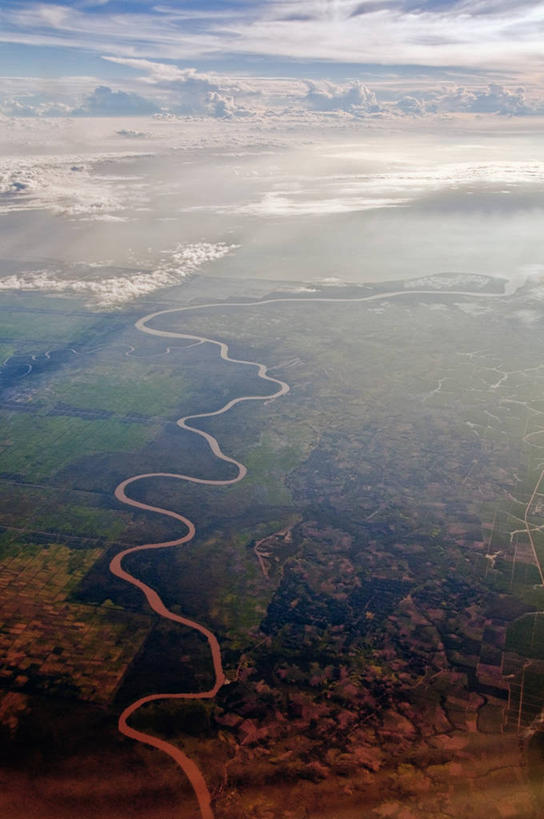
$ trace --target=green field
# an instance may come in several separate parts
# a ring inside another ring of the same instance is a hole
[[[68,342],[74,342],[82,337],[96,322],[96,317],[89,315],[89,317],[64,315],[60,313],[54,314],[35,314],[16,310],[11,313],[5,311],[1,313],[1,328],[0,333],[3,340],[8,339],[25,342],[31,340],[39,342],[51,342],[56,345]]]
[[[53,417],[4,412],[0,416],[2,427],[0,446],[0,472],[21,475],[33,480],[41,480],[51,476],[75,460],[89,454],[105,452],[131,451],[139,448],[152,439],[156,433],[156,427],[137,424],[127,424],[117,419],[93,420],[89,421],[74,417],[57,416]]]
[[[544,612],[540,612],[533,614],[529,614],[511,624],[508,630],[506,648],[519,654],[528,657],[538,659],[544,659]]]
[[[186,380],[180,375],[157,371],[150,365],[136,365],[123,362],[114,367],[105,368],[98,367],[71,378],[58,378],[51,386],[52,399],[77,408],[108,411],[121,415],[136,413],[151,416],[163,416],[169,413],[179,405],[181,398],[186,399],[188,395]]]

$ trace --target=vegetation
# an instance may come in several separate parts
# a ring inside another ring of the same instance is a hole
[[[175,510],[195,521],[197,537],[179,549],[138,553],[126,559],[126,568],[157,590],[168,607],[206,624],[219,635],[228,682],[213,703],[159,703],[138,714],[138,726],[179,743],[199,759],[218,793],[217,816],[284,815],[279,783],[295,794],[333,814],[341,781],[344,806],[366,804],[432,816],[438,792],[444,812],[470,816],[470,797],[497,766],[496,753],[510,760],[518,814],[528,806],[516,780],[520,770],[518,733],[533,724],[543,705],[544,603],[538,567],[544,553],[544,489],[539,485],[543,446],[544,341],[520,324],[506,350],[503,337],[524,297],[495,304],[485,321],[438,295],[423,300],[415,295],[396,302],[332,305],[270,305],[265,308],[187,312],[157,318],[155,326],[227,340],[233,356],[267,362],[292,390],[275,402],[249,402],[224,415],[194,422],[218,438],[223,451],[248,465],[248,478],[230,487],[203,486],[162,477],[133,483],[129,494],[140,502]],[[212,684],[208,644],[193,631],[153,619],[141,594],[109,575],[108,562],[124,545],[172,540],[184,527],[179,521],[120,507],[111,495],[119,480],[138,473],[163,472],[226,480],[236,473],[232,465],[219,463],[204,440],[175,426],[179,416],[216,409],[238,395],[270,395],[274,388],[256,377],[255,368],[223,363],[210,345],[168,347],[164,339],[141,336],[128,315],[114,318],[68,316],[57,322],[59,348],[77,335],[81,349],[45,359],[25,377],[14,368],[3,394],[0,468],[4,499],[0,504],[0,560],[8,588],[9,630],[33,621],[26,644],[19,634],[2,677],[4,690],[23,698],[0,710],[0,724],[16,738],[40,708],[41,698],[103,704],[114,722],[121,706],[153,690],[204,691]],[[16,354],[44,356],[56,317],[32,313],[8,342]]]

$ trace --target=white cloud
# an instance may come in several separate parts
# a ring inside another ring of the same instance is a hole
[[[102,59],[109,62],[118,64],[143,71],[142,80],[149,83],[164,82],[170,82],[178,80],[185,73],[174,65],[163,63],[141,58],[130,58],[107,55],[102,55]]]
[[[5,78],[4,84],[11,94],[0,101],[0,111],[11,116],[41,117],[80,116],[140,116],[154,113],[223,119],[249,118],[276,127],[278,120],[310,122],[368,118],[428,117],[454,113],[487,114],[499,116],[524,116],[544,114],[544,92],[533,84],[528,92],[518,84],[479,83],[430,85],[428,79],[414,88],[396,72],[372,88],[358,79],[340,83],[296,78],[244,77],[200,71],[148,59],[105,56],[104,60],[134,69],[139,75],[124,80],[121,89],[98,84],[94,77],[73,77],[49,82],[40,78]]]
[[[104,116],[143,115],[156,113],[159,109],[155,103],[135,93],[118,90],[113,90],[107,86],[98,86],[84,100],[81,106],[72,111],[72,115],[91,116]]]
[[[544,112],[544,103],[542,99],[532,102],[528,101],[524,88],[520,87],[512,89],[506,88],[498,84],[491,84],[487,87],[482,89],[471,89],[463,87],[449,88],[442,92],[438,91],[433,94],[428,105],[429,110],[449,112],[462,112],[494,114],[517,116]]]
[[[52,101],[35,102],[24,98],[13,97],[2,100],[0,107],[2,113],[9,116],[32,117],[61,117],[71,115],[73,108],[65,103]]]
[[[5,95],[0,101],[0,111],[10,116],[30,116],[41,117],[64,116],[139,116],[153,114],[159,110],[158,103],[130,89],[113,89],[108,86],[98,84],[95,77],[65,77],[52,79],[35,77],[2,77],[1,82]]]
[[[358,80],[350,83],[339,85],[328,82],[308,82],[308,92],[304,100],[305,104],[313,111],[344,111],[358,116],[367,114],[378,113],[380,110],[375,93]]]
[[[508,87],[494,82],[484,86],[476,86],[470,87],[452,84],[422,92],[414,91],[388,103],[384,107],[388,112],[412,116],[424,116],[457,113],[481,114],[508,117],[544,115],[544,97],[541,92],[529,95],[524,87],[518,86]]]
[[[159,289],[179,285],[186,279],[196,274],[202,266],[222,257],[233,250],[236,246],[220,243],[214,244],[204,243],[181,245],[161,253],[161,258],[155,269],[149,272],[139,272],[123,275],[103,275],[97,278],[85,277],[79,270],[77,277],[69,277],[56,270],[34,270],[0,277],[0,290],[42,291],[48,293],[80,295],[88,299],[91,306],[102,308],[118,308],[135,299],[150,295]],[[94,265],[93,276],[98,269]]]
[[[61,156],[7,157],[0,161],[0,213],[45,209],[70,218],[100,220],[125,219],[120,214],[127,206],[127,183],[120,185],[110,178],[97,172],[100,163],[110,159],[131,158],[142,154],[101,154],[93,157],[74,155]]]
[[[226,76],[200,72],[193,68],[180,69],[172,65],[145,59],[135,59],[104,56],[105,60],[127,66],[144,72],[140,80],[163,92],[163,98],[170,112],[184,115],[211,116],[222,118],[229,118],[237,116],[246,116],[254,113],[243,104],[235,99],[235,95],[239,95],[252,97],[258,94],[251,85]]]
[[[466,0],[454,3],[420,4],[395,0],[362,1],[358,0],[269,0],[263,3],[232,5],[222,10],[207,10],[196,3],[190,10],[173,4],[155,9],[152,14],[134,10],[132,3],[127,11],[102,9],[100,13],[89,13],[83,8],[23,1],[0,9],[0,38],[5,41],[90,49],[129,58],[156,57],[167,59],[190,60],[201,57],[252,54],[295,59],[327,60],[343,63],[407,64],[441,66],[482,66],[520,70],[543,65],[541,28],[544,21],[544,2],[537,0],[516,3],[499,0]]]
[[[59,29],[63,27],[66,21],[68,23],[70,11],[66,7],[55,5],[47,6],[41,3],[38,8],[38,14],[45,24],[54,29]]]
[[[420,99],[414,96],[409,95],[405,95],[394,102],[392,109],[398,111],[401,115],[412,116],[421,116],[425,115],[426,111],[425,103]]]

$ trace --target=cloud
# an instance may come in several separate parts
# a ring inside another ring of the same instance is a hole
[[[146,115],[158,112],[159,108],[154,102],[135,93],[118,90],[114,91],[109,86],[98,86],[93,92],[86,97],[82,105],[72,111],[72,115],[81,116],[99,116]]]
[[[35,102],[31,99],[24,97],[20,98],[15,97],[2,100],[0,107],[2,113],[9,116],[28,117],[60,117],[72,115],[72,107],[62,102],[48,101]]]
[[[127,138],[145,138],[150,136],[148,132],[133,130],[135,129],[129,129],[123,128],[116,131],[115,133],[120,136]]]
[[[427,115],[465,113],[512,117],[544,115],[544,100],[542,96],[529,99],[523,87],[509,88],[494,82],[482,88],[468,88],[464,86],[450,86],[420,94],[407,94],[387,106],[389,111],[402,115],[422,117]]]
[[[254,96],[256,92],[251,87],[239,81],[217,75],[199,72],[194,68],[181,69],[172,65],[145,59],[124,58],[105,56],[105,60],[130,67],[144,72],[140,79],[163,93],[163,99],[171,113],[196,116],[211,116],[222,118],[251,115],[251,111],[244,105],[236,101],[234,94]]]
[[[143,154],[130,153],[120,154],[96,154],[92,159],[78,155],[52,156],[34,156],[30,158],[12,157],[0,161],[0,213],[6,213],[33,210],[48,210],[72,219],[80,219],[98,221],[124,221],[126,217],[120,214],[127,206],[127,200],[134,204],[137,194],[127,181],[118,184],[107,176],[99,175],[100,163],[109,160],[132,159]]]
[[[225,118],[255,116],[273,112],[280,113],[287,105],[291,114],[298,112],[301,117],[308,110],[320,113],[339,112],[360,116],[377,113],[381,110],[374,92],[358,80],[342,84],[306,80],[302,82],[293,80],[281,84],[277,82],[274,89],[265,78],[239,78],[197,71],[194,67],[181,69],[173,65],[143,59],[105,56],[105,60],[143,71],[142,81],[168,94],[168,108],[171,112],[184,115],[209,116]]]
[[[231,252],[237,246],[220,243],[215,244],[202,242],[188,245],[178,245],[174,248],[161,253],[161,258],[154,270],[121,275],[103,274],[96,278],[98,268],[90,268],[90,272],[95,278],[88,278],[79,270],[77,277],[64,276],[59,270],[34,270],[0,277],[0,290],[40,291],[85,296],[92,306],[103,308],[117,308],[137,298],[149,295],[159,289],[179,285],[186,279],[195,275],[202,266]]]
[[[284,177],[272,178],[258,197],[241,202],[187,207],[186,212],[211,211],[219,215],[233,213],[254,215],[271,218],[317,216],[401,207],[433,194],[464,189],[472,193],[475,188],[513,191],[520,186],[531,186],[537,192],[544,181],[544,161],[524,161],[454,162],[398,164],[398,169],[387,170],[387,164],[380,170],[348,174],[327,175],[290,173],[288,180]],[[352,154],[342,149],[337,153],[330,152],[324,155],[327,160],[357,160],[360,165],[372,156],[373,165],[378,161],[375,153],[357,150]]]
[[[137,69],[143,72],[142,78],[144,82],[155,84],[166,84],[182,82],[197,74],[196,69],[181,69],[174,65],[141,58],[128,58],[115,56],[103,55],[101,59],[114,63]]]
[[[407,200],[396,198],[383,198],[376,196],[364,197],[364,191],[362,196],[345,196],[340,190],[337,196],[316,198],[306,198],[302,196],[283,195],[275,192],[270,192],[265,195],[260,202],[238,207],[236,212],[269,217],[284,217],[339,214],[394,207],[404,204]]]
[[[406,95],[394,102],[393,109],[396,110],[399,114],[409,116],[424,116],[426,112],[425,104],[422,100],[410,95]]]
[[[104,85],[93,86],[86,77],[87,89],[81,90],[77,87],[71,92],[64,87],[61,99],[56,98],[58,81],[52,81],[48,89],[46,81],[31,77],[26,80],[26,87],[19,82],[19,92],[0,100],[0,110],[8,116],[41,117],[84,116],[144,116],[156,113],[160,110],[159,103],[132,91],[116,90]]]
[[[251,118],[264,127],[268,123],[276,126],[278,121],[306,124],[337,120],[339,125],[349,119],[442,116],[446,114],[470,114],[514,117],[544,115],[544,96],[537,86],[528,91],[523,86],[494,83],[475,86],[452,84],[434,87],[428,78],[422,87],[412,89],[407,78],[387,78],[373,90],[358,78],[341,83],[292,78],[239,77],[184,68],[145,59],[113,57],[103,58],[140,71],[140,76],[125,83],[128,88],[143,88],[144,94],[126,88],[116,89],[103,85],[92,87],[92,78],[73,78],[72,91],[65,89],[62,99],[55,98],[57,83],[52,84],[49,95],[43,80],[28,77],[26,87],[22,80],[11,84],[12,95],[0,101],[0,112],[14,117],[111,116],[144,116],[152,114],[223,119]]]
[[[322,83],[308,82],[308,92],[304,101],[311,110],[318,111],[344,111],[359,116],[368,114],[377,113],[381,110],[378,104],[375,93],[358,80],[344,85],[338,85],[328,82]]]
[[[131,59],[152,57],[185,61],[213,57],[257,55],[292,60],[325,60],[340,63],[447,66],[481,66],[518,71],[542,67],[541,30],[544,19],[544,0],[528,0],[514,3],[509,0],[444,0],[437,2],[421,0],[330,0],[270,0],[252,3],[226,3],[210,8],[206,3],[179,3],[159,6],[143,3],[107,4],[93,8],[20,0],[16,3],[4,3],[0,9],[0,40],[17,43],[87,49]]]
[[[511,90],[497,84],[490,84],[486,89],[476,90],[460,87],[449,89],[443,93],[438,92],[429,106],[431,110],[450,112],[464,112],[513,116],[520,116],[544,112],[544,106],[542,102],[530,103],[526,98],[525,89],[521,87]]]
[[[252,116],[253,112],[247,108],[237,104],[233,97],[225,95],[217,91],[211,91],[206,95],[205,104],[205,109],[211,116],[221,118],[227,118],[243,116]]]

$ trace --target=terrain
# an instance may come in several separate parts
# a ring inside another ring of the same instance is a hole
[[[149,702],[130,717],[135,729],[180,749],[204,773],[216,817],[335,816],[412,816],[538,816],[542,799],[540,714],[544,703],[543,475],[544,417],[540,290],[533,284],[505,297],[503,282],[483,276],[434,276],[401,283],[320,288],[311,296],[203,278],[170,292],[168,302],[142,301],[128,311],[96,312],[75,301],[19,293],[4,300],[0,459],[3,589],[0,713],[4,752],[3,810],[12,816],[199,816],[193,790],[169,756],[118,736],[118,715],[145,696],[174,692],[186,697]],[[178,623],[154,615],[140,592],[109,572],[108,565],[122,551],[124,570],[157,592]],[[215,689],[209,642],[182,618],[216,635],[228,684],[217,688],[214,699],[189,699],[192,693]],[[250,367],[221,358],[204,337],[228,345],[230,358],[263,364],[290,391],[270,401],[277,389]],[[196,524],[195,539],[164,551],[137,547],[185,539],[182,517]],[[126,488],[137,507],[121,505],[113,490],[131,476],[150,476]],[[175,422],[232,404],[228,412],[189,421],[204,437]],[[154,335],[143,335],[134,323],[151,312]],[[215,439],[228,460],[218,460],[208,444]],[[150,514],[146,509],[172,510],[176,515]],[[181,473],[203,482],[171,480]],[[243,395],[264,400],[235,403]],[[237,464],[248,469],[238,482]]]

